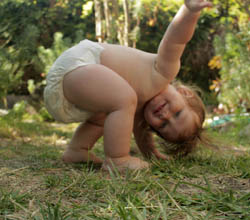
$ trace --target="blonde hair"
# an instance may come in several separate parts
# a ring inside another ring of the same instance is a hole
[[[203,124],[205,120],[206,113],[205,106],[203,102],[200,97],[199,92],[201,95],[201,91],[198,87],[194,86],[186,85],[179,81],[175,81],[171,84],[178,90],[187,90],[190,95],[184,95],[184,94],[180,92],[183,96],[185,100],[192,111],[193,109],[194,113],[196,113],[199,119],[199,123],[196,123],[194,131],[191,135],[187,136],[184,134],[180,134],[177,140],[168,140],[161,135],[160,132],[156,131],[155,129],[151,128],[155,133],[166,141],[166,143],[164,143],[164,148],[168,154],[170,154],[176,156],[185,156],[194,151],[198,147],[199,143],[207,145],[210,145],[210,139],[207,135],[205,129],[203,128]]]

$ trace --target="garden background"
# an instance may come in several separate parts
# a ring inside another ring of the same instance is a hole
[[[117,173],[111,173],[108,177],[95,168],[84,165],[66,166],[60,161],[60,157],[68,142],[76,125],[64,125],[56,123],[45,110],[43,100],[43,90],[46,84],[45,78],[51,65],[62,52],[85,38],[92,40],[130,46],[150,52],[156,52],[159,43],[168,25],[183,1],[176,0],[0,0],[0,145],[0,219],[209,219],[249,219],[250,201],[250,173],[249,169],[250,129],[249,123],[250,99],[250,0],[213,0],[214,7],[203,11],[194,36],[182,56],[182,65],[178,78],[187,83],[195,84],[201,88],[208,113],[206,127],[212,135],[220,139],[222,152],[218,153],[207,149],[197,152],[194,156],[181,160],[160,162],[152,160],[152,168],[149,172],[127,173],[124,177]],[[102,139],[95,153],[102,155]],[[138,153],[134,145],[132,140],[133,153]]]

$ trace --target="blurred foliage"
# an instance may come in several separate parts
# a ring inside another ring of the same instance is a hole
[[[35,121],[40,122],[44,121],[44,120],[43,116],[36,111],[33,106],[32,106],[26,101],[19,101],[21,102],[17,102],[9,112],[4,116],[0,118],[7,121],[12,121],[11,123],[15,124],[16,121],[24,121],[28,122]],[[14,118],[14,122],[13,120]]]
[[[211,83],[210,89],[215,91],[218,95],[218,100],[220,103],[220,108],[225,112],[246,112],[250,110],[250,84],[248,83],[250,80],[250,68],[249,64],[250,58],[250,9],[249,0],[245,1],[228,1],[221,10],[223,9],[225,16],[222,16],[220,20],[220,27],[217,29],[220,30],[220,34],[217,34],[214,40],[214,47],[217,54],[209,62],[210,69],[219,69],[219,77]]]
[[[36,84],[44,79],[43,73],[45,72],[46,63],[39,56],[39,47],[50,48],[53,44],[53,37],[56,32],[60,32],[69,40],[79,38],[79,31],[81,31],[81,39],[87,37],[94,40],[94,27],[93,29],[94,18],[88,13],[83,13],[83,4],[87,1],[81,0],[76,0],[66,1],[62,0],[58,1],[38,0],[2,0],[0,3],[0,54],[1,63],[0,70],[0,77],[2,79],[0,98],[10,93],[20,94],[24,94],[28,95],[28,81],[33,79]],[[54,61],[51,59],[50,63]],[[70,46],[71,44],[66,45]]]
[[[240,30],[236,33],[226,33],[224,40],[218,36],[215,40],[216,53],[220,54],[221,62],[220,75],[220,79],[214,82],[211,88],[217,89],[218,94],[218,100],[223,104],[226,111],[229,112],[233,112],[239,109],[246,111],[250,109],[250,84],[247,82],[250,82],[250,68],[249,63],[250,59],[250,24],[240,27]]]
[[[0,72],[0,82],[1,80],[0,88],[0,96],[3,100],[5,108],[7,105],[6,94],[12,89],[17,87],[21,82],[21,78],[23,74],[23,72],[20,67],[21,64],[16,60],[15,51],[11,48],[6,49],[0,48],[0,65],[1,63]]]
[[[76,34],[74,40],[68,37],[64,38],[63,34],[61,32],[57,32],[55,33],[53,38],[54,40],[52,45],[50,48],[46,48],[43,46],[39,46],[38,49],[38,56],[44,65],[44,74],[48,73],[49,70],[53,63],[60,54],[67,49],[82,40],[83,33],[84,32],[80,30],[76,32]]]
[[[0,89],[0,99],[11,93],[29,95],[42,98],[42,93],[45,82],[45,77],[51,65],[61,52],[85,38],[95,41],[95,28],[94,1],[85,0],[0,0],[0,78],[1,82]],[[212,96],[219,93],[219,101],[224,103],[230,108],[236,108],[241,107],[245,109],[249,108],[249,95],[246,99],[249,89],[247,84],[248,76],[247,58],[249,57],[249,16],[249,0],[213,0],[214,7],[203,11],[194,36],[183,54],[181,71],[178,77],[185,82],[191,82],[199,86],[208,94],[212,88]],[[129,5],[130,27],[129,38],[137,48],[150,52],[156,52],[160,41],[167,27],[183,1],[179,0],[130,0]],[[117,1],[119,13],[118,17],[120,28],[124,26],[124,13],[121,0]],[[113,43],[119,42],[117,38],[117,31],[113,29],[118,26],[112,25],[111,38]],[[111,16],[111,25],[116,22],[115,17]],[[109,1],[109,7],[112,8],[112,1]],[[106,23],[104,18],[101,23]],[[103,9],[103,1],[100,0]],[[231,95],[227,92],[231,89]]]

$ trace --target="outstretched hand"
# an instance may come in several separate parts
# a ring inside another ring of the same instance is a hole
[[[193,12],[198,12],[204,8],[207,7],[211,7],[212,5],[212,3],[208,1],[204,0],[185,0],[185,4],[188,9]]]

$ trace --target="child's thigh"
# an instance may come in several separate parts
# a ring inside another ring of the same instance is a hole
[[[127,81],[123,79],[120,75],[108,68],[102,65],[96,64],[92,64],[86,66],[80,67],[72,71],[65,76],[63,82],[63,86],[64,94],[68,101],[74,104],[78,107],[85,110],[92,112],[108,112],[113,111],[119,108],[123,105],[127,105],[131,103],[135,103],[137,98],[136,94],[133,88],[129,85]]]

